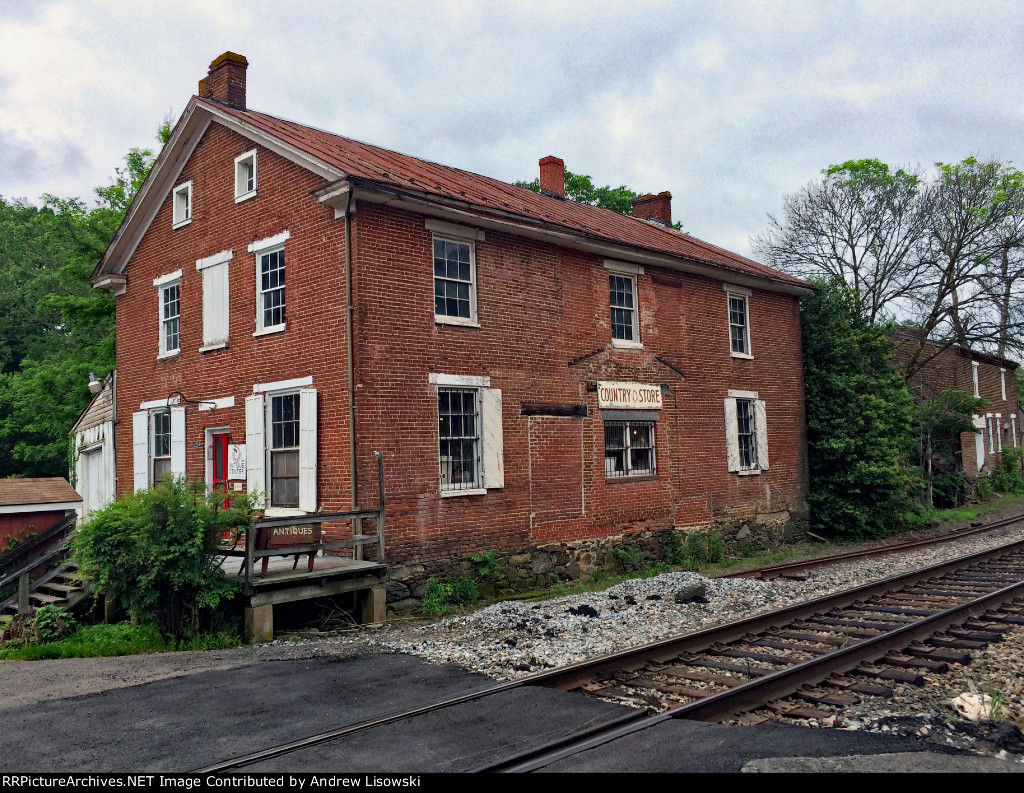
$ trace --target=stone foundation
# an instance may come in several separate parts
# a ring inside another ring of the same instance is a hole
[[[598,571],[619,574],[663,560],[666,543],[675,529],[633,533],[571,543],[559,542],[498,554],[495,566],[496,574],[479,575],[478,564],[466,558],[390,567],[386,592],[388,616],[409,616],[417,613],[429,579],[452,580],[465,576],[477,581],[480,596],[486,600],[546,589],[562,582],[576,582]],[[778,549],[784,544],[804,539],[808,521],[783,512],[761,514],[744,520],[718,521],[708,528],[679,530],[683,543],[688,533],[711,532],[722,534],[725,556],[741,556]]]

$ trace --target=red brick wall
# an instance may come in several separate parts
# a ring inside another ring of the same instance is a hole
[[[979,396],[989,402],[989,406],[982,408],[982,415],[993,414],[991,425],[994,434],[997,430],[996,414],[1000,414],[1001,438],[1004,448],[1014,446],[1011,417],[1017,415],[1018,407],[1015,373],[1015,367],[971,355],[957,348],[950,348],[936,355],[932,348],[926,348],[921,358],[930,360],[912,377],[912,383],[927,393],[936,394],[946,390],[957,390],[974,395],[972,361],[978,361]],[[990,444],[989,425],[987,420],[983,435],[985,453],[980,472],[975,433],[965,433],[960,436],[963,470],[969,479],[992,472],[999,463],[1002,456],[999,450],[999,437],[994,442],[995,453],[989,452]],[[913,343],[904,342],[898,348],[894,359],[904,365],[916,348]],[[1001,370],[1005,370],[1005,401],[1001,384]],[[1020,444],[1022,427],[1018,426],[1016,444]]]
[[[476,246],[479,328],[434,324],[430,234],[421,215],[361,203],[356,220],[356,375],[359,460],[379,448],[386,454],[389,513],[388,560],[456,557],[490,548],[512,549],[552,540],[571,540],[636,530],[705,525],[764,512],[805,511],[806,490],[804,414],[798,308],[796,298],[755,290],[750,300],[752,361],[730,357],[725,293],[721,282],[695,276],[658,275],[652,267],[637,279],[642,351],[611,349],[607,273],[600,258],[490,231]],[[427,382],[430,373],[489,376],[492,388],[502,389],[505,487],[480,495],[442,498],[439,494],[436,388]],[[652,479],[605,481],[604,432],[596,396],[587,386],[598,379],[668,384],[669,390],[656,431],[658,477]],[[551,470],[574,478],[582,451],[559,429],[542,453],[532,450],[538,419],[518,415],[523,402],[587,405],[588,419],[546,419],[544,423],[582,424],[583,516],[571,517],[562,501],[538,512],[534,496],[552,474],[530,470],[542,457]],[[757,391],[767,408],[770,469],[757,476],[739,476],[726,470],[724,404],[729,389]],[[369,470],[359,477],[360,500],[372,501],[377,488]],[[684,372],[684,378],[656,359],[660,356]]]
[[[347,375],[345,365],[344,248],[341,221],[335,221],[333,209],[318,204],[308,193],[323,184],[323,180],[261,147],[257,147],[258,195],[236,205],[234,201],[234,157],[253,149],[253,142],[213,123],[175,184],[193,180],[193,222],[173,230],[169,194],[129,263],[127,291],[117,299],[118,422],[117,463],[119,496],[134,489],[130,415],[145,401],[165,398],[176,389],[192,400],[235,396],[235,407],[206,412],[186,404],[186,469],[193,476],[205,475],[205,427],[229,425],[234,443],[245,443],[244,399],[253,393],[253,384],[311,376],[318,393],[319,439],[319,500],[330,510],[348,509]],[[291,235],[285,246],[286,331],[255,338],[256,262],[247,245],[287,230]],[[230,341],[227,349],[202,353],[202,273],[196,271],[196,261],[230,248],[234,253],[229,265]],[[180,268],[183,272],[181,282],[180,355],[158,361],[158,293],[152,279]]]
[[[719,280],[647,270],[637,278],[642,351],[611,349],[607,272],[600,257],[489,231],[476,248],[479,328],[434,324],[431,236],[421,215],[360,201],[353,223],[358,500],[366,508],[376,504],[377,482],[372,451],[384,452],[388,501],[387,561],[394,563],[463,556],[491,548],[515,549],[551,540],[567,540],[752,517],[755,513],[804,512],[807,484],[798,300],[755,289],[749,301],[753,361],[729,355],[726,295]],[[254,144],[213,124],[176,183],[193,180],[193,222],[172,231],[169,195],[128,266],[128,291],[118,299],[118,493],[133,489],[131,415],[142,401],[164,398],[177,389],[193,400],[235,396],[235,407],[206,413],[187,406],[187,470],[196,477],[204,474],[204,427],[229,425],[235,442],[244,442],[244,401],[255,383],[311,376],[319,394],[318,499],[327,511],[348,509],[347,386],[345,372],[343,223],[308,194],[323,181],[260,147],[258,154],[259,195],[234,204],[234,159]],[[487,376],[503,396],[504,487],[481,495],[441,498],[439,491],[436,386],[427,383],[429,373]],[[645,480],[605,481],[603,422],[591,384],[598,379],[665,384],[668,389],[656,428],[657,477]],[[723,403],[729,389],[757,391],[767,408],[770,468],[755,477],[726,471]],[[254,339],[255,261],[247,245],[286,230],[287,331]],[[194,262],[228,248],[235,252],[230,266],[231,339],[227,350],[202,353],[202,281]],[[158,362],[158,297],[152,279],[181,267],[181,354]],[[520,416],[522,402],[587,405],[587,419],[540,419]],[[562,493],[555,486],[563,478],[582,482],[582,504],[575,508],[579,489]],[[537,439],[547,445],[531,448],[531,426]]]

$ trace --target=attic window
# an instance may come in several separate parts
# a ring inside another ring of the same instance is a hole
[[[185,225],[191,222],[192,218],[192,182],[189,181],[175,188],[173,192],[173,212],[172,227],[177,228]]]
[[[257,189],[257,175],[256,150],[252,150],[235,158],[235,202],[238,203],[255,196]]]

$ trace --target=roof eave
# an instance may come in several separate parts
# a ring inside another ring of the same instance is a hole
[[[721,264],[692,257],[677,256],[611,240],[595,235],[590,235],[550,222],[427,192],[403,189],[356,177],[348,177],[325,187],[315,194],[322,203],[333,205],[349,194],[345,186],[350,184],[353,198],[371,203],[386,204],[424,214],[535,239],[594,254],[708,277],[718,280],[791,295],[813,294],[813,284],[797,284],[782,278],[777,279],[733,269]]]

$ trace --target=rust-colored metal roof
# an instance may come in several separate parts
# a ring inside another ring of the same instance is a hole
[[[206,99],[197,100],[237,118],[352,177],[407,191],[411,190],[469,203],[483,213],[511,214],[596,239],[706,263],[739,273],[810,288],[805,281],[677,231],[602,208],[539,193],[491,178],[391,151],[252,110],[240,110]]]
[[[59,477],[47,478],[18,478],[0,479],[0,507],[72,502],[82,501],[82,497],[78,494],[66,479]]]

